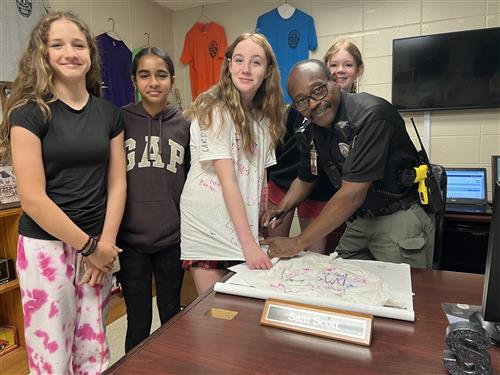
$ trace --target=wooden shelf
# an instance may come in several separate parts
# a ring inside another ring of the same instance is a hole
[[[8,208],[2,209],[0,207],[0,218],[14,215],[18,215],[22,213],[22,208],[20,207],[16,207],[12,208]]]
[[[0,287],[0,294],[6,293],[12,290],[18,289],[19,287],[19,283],[18,279],[16,279],[3,284],[1,284]]]
[[[9,375],[14,374],[18,375],[23,374],[29,374],[29,368],[27,360],[27,353],[24,347],[19,347],[14,350],[0,357],[0,373],[3,375]]]
[[[18,279],[16,279],[0,285],[0,324],[5,324],[15,326],[17,330],[20,347],[13,350],[13,351],[0,356],[0,374],[27,374],[29,371],[25,346],[23,314],[21,304],[21,293]],[[0,205],[0,258],[7,259],[12,259],[15,263],[17,255],[18,227],[18,220],[23,211],[19,205],[11,204],[6,205]]]

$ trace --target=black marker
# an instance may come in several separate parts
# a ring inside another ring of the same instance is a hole
[[[267,226],[263,227],[259,230],[259,233],[261,233],[271,225],[275,221],[283,218],[287,212],[288,211],[281,211],[281,212],[273,216],[270,220]]]

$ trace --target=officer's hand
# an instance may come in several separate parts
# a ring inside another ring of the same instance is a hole
[[[260,220],[260,226],[261,230],[265,229],[266,228],[270,228],[272,229],[278,226],[282,223],[282,219],[284,216],[283,212],[284,211],[273,208],[274,209],[269,209],[267,210],[261,215]]]
[[[260,241],[260,245],[267,245],[268,247],[267,253],[269,258],[282,257],[292,257],[304,250],[300,248],[297,238],[295,237],[290,238],[286,237],[273,237],[266,239]]]
[[[286,213],[285,211],[276,209],[277,208],[268,208],[260,217],[260,226],[262,229],[265,228],[269,228],[273,229],[275,228],[282,223],[283,223],[283,218],[285,217]]]

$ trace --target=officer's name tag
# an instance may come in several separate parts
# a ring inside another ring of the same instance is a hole
[[[313,335],[349,342],[366,346],[370,346],[371,342],[373,326],[373,316],[369,315],[327,308],[275,299],[267,299],[261,318],[260,323],[265,325]]]

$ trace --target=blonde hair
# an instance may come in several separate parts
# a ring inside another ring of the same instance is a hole
[[[323,59],[324,63],[328,66],[329,62],[333,55],[337,53],[342,49],[346,50],[349,54],[353,57],[356,64],[357,71],[363,64],[361,53],[356,45],[350,41],[346,39],[340,39],[333,44],[327,51]],[[353,85],[351,89],[352,94],[357,92],[357,85]]]
[[[253,98],[253,109],[262,114],[268,121],[272,148],[273,150],[281,139],[284,132],[283,117],[285,108],[280,83],[280,74],[275,56],[270,45],[263,35],[252,33],[243,33],[237,37],[233,43],[226,50],[220,78],[218,83],[200,95],[183,113],[186,118],[197,118],[201,129],[206,129],[213,125],[215,111],[219,112],[219,119],[222,125],[226,126],[223,121],[224,108],[228,110],[237,132],[242,136],[242,146],[247,157],[253,154],[255,142],[254,135],[250,126],[252,122],[252,114],[243,108],[239,92],[232,80],[229,65],[235,48],[242,41],[249,39],[263,48],[267,59],[269,74],[264,80]]]
[[[101,96],[101,81],[98,48],[90,30],[86,24],[71,12],[54,12],[44,16],[32,30],[28,45],[21,58],[18,67],[18,74],[12,86],[11,94],[7,100],[0,129],[0,160],[10,154],[9,138],[10,126],[9,118],[13,111],[29,102],[34,102],[41,111],[46,122],[50,119],[51,113],[49,104],[57,100],[52,80],[53,72],[48,61],[48,33],[51,25],[54,21],[65,19],[74,23],[85,36],[89,48],[91,64],[90,69],[86,75],[86,89],[95,96]]]

